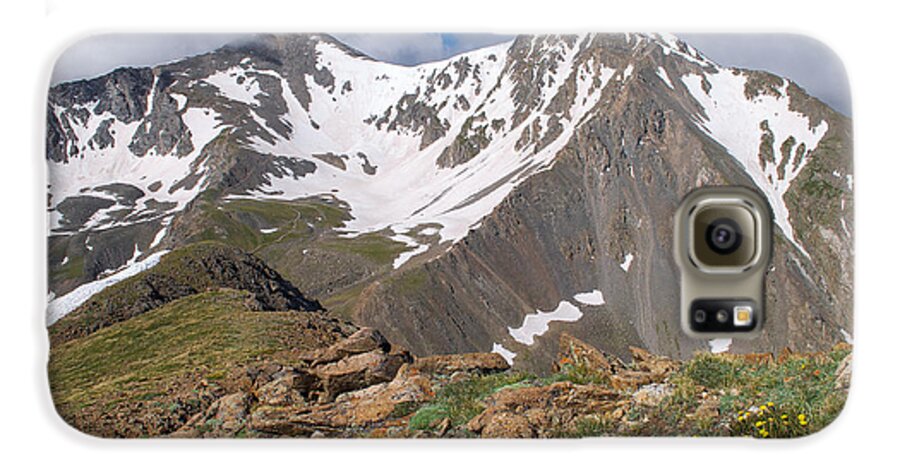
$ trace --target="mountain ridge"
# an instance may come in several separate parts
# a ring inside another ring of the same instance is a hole
[[[850,283],[837,267],[818,269],[820,261],[852,258],[852,173],[846,140],[847,121],[791,82],[769,74],[718,67],[688,45],[670,36],[625,35],[521,36],[510,42],[410,68],[361,58],[327,40],[302,36],[271,36],[283,49],[265,50],[228,46],[207,54],[155,67],[143,102],[115,77],[136,75],[139,90],[148,80],[141,71],[104,76],[82,93],[51,94],[48,106],[48,163],[51,167],[51,289],[60,294],[153,251],[216,237],[263,243],[259,253],[277,265],[287,253],[290,260],[333,264],[363,267],[352,275],[319,288],[367,325],[371,323],[416,352],[441,353],[520,347],[507,336],[530,310],[551,311],[574,294],[568,290],[600,291],[610,300],[605,307],[582,306],[592,342],[621,353],[626,344],[601,330],[608,328],[638,344],[680,357],[699,346],[673,331],[674,267],[664,261],[670,232],[667,209],[699,183],[738,183],[758,187],[772,203],[781,236],[790,244],[776,266],[777,292],[786,288],[794,294],[774,300],[772,322],[804,326],[765,341],[766,345],[814,348],[832,344],[841,331],[849,331]],[[314,198],[342,213],[330,223],[227,211],[241,201],[273,201],[280,207]],[[89,97],[101,83],[112,98],[65,106],[71,94]],[[423,330],[428,321],[455,325],[451,338],[437,338]],[[558,220],[554,229],[541,219],[554,214],[577,214],[578,222]],[[520,240],[518,254],[497,247],[508,239]],[[377,294],[354,306],[353,290]],[[554,322],[545,341],[552,345],[562,323]],[[79,276],[70,276],[66,261],[83,266]],[[454,287],[467,295],[445,297],[449,279]],[[521,260],[530,270],[496,268]],[[812,346],[799,340],[822,326]],[[641,284],[617,278],[622,272],[643,278]],[[560,184],[582,188],[567,199]],[[814,219],[803,217],[825,204],[831,205]],[[310,226],[310,234],[300,236],[299,220]],[[621,294],[640,285],[636,300]],[[840,293],[836,306],[829,306],[829,292]],[[356,244],[350,251],[332,249],[341,243]],[[811,279],[826,280],[827,291],[817,288]],[[811,298],[819,313],[799,304]],[[106,157],[117,159],[115,166],[97,164]],[[291,226],[267,226],[266,217]],[[380,261],[389,252],[394,258],[389,267]],[[364,235],[371,244],[365,249],[356,240]],[[427,309],[414,308],[420,294]],[[474,265],[459,260],[494,260]],[[825,153],[819,144],[835,141]],[[429,286],[419,294],[410,286]]]

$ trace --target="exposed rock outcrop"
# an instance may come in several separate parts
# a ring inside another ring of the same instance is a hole
[[[218,288],[228,288],[248,291],[250,295],[245,305],[252,310],[277,311],[297,310],[306,311],[319,311],[324,310],[318,301],[308,299],[294,286],[260,259],[237,248],[215,243],[201,243],[184,247],[165,255],[157,265],[133,277],[129,278],[102,291],[50,327],[51,343],[55,344],[83,337],[101,328],[126,320],[183,297]]]

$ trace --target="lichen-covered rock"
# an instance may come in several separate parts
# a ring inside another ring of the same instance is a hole
[[[336,362],[317,367],[313,372],[321,381],[323,395],[319,400],[324,401],[331,401],[342,393],[361,389],[375,384],[387,382],[392,380],[402,365],[411,361],[411,357],[403,354],[388,354],[378,349],[364,353],[346,357]]]
[[[837,367],[835,374],[835,388],[838,389],[848,390],[850,386],[852,373],[852,353],[846,356]]]
[[[298,370],[289,372],[270,382],[265,384],[256,391],[256,398],[260,404],[274,406],[281,406],[304,405],[309,394],[314,388],[318,386],[319,380],[317,377],[302,370]]]
[[[612,410],[620,398],[619,394],[607,388],[595,385],[578,385],[567,381],[544,386],[504,389],[494,394],[485,401],[487,405],[486,409],[466,424],[469,430],[486,438],[523,438],[551,436],[574,428],[579,419],[592,414],[598,414]]]
[[[557,355],[557,360],[553,367],[557,371],[562,369],[567,365],[576,364],[590,369],[607,376],[623,368],[621,361],[614,357],[605,354],[596,348],[564,331],[559,338],[559,347]]]
[[[300,358],[311,363],[311,367],[323,364],[333,363],[349,356],[378,350],[385,353],[391,350],[391,345],[383,335],[377,330],[363,327],[350,336],[328,347],[300,354]]]
[[[296,406],[282,407],[261,406],[254,410],[250,420],[250,428],[255,431],[271,434],[293,436],[310,436],[317,432],[326,436],[337,436],[352,435],[352,431],[375,426],[391,419],[403,405],[415,405],[433,397],[430,381],[425,377],[418,375],[399,375],[390,382],[373,385],[363,389],[343,394],[334,401],[309,407]]]
[[[238,392],[224,396],[212,403],[206,411],[195,416],[177,431],[169,436],[175,438],[210,437],[217,437],[232,436],[246,426],[252,399],[250,395],[242,392]]]
[[[502,356],[496,353],[474,352],[470,353],[447,355],[439,355],[417,358],[411,367],[427,375],[441,375],[450,376],[456,373],[483,374],[492,374],[508,370],[510,366]]]

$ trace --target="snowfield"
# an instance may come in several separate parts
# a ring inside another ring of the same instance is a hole
[[[775,221],[790,241],[805,253],[802,247],[796,240],[784,196],[793,181],[808,163],[808,156],[816,147],[829,128],[827,122],[811,123],[808,117],[790,109],[790,98],[787,92],[788,82],[783,80],[777,96],[763,93],[748,100],[744,93],[747,80],[746,75],[727,69],[719,69],[716,73],[684,76],[680,79],[703,109],[703,114],[697,117],[698,126],[712,138],[721,144],[744,168],[759,188],[765,193],[774,213]],[[760,149],[765,133],[763,126],[768,128],[773,138],[774,162],[760,163]],[[710,86],[709,93],[703,89],[704,79]],[[782,148],[787,149],[787,155],[782,154]]]
[[[604,87],[611,81],[616,70],[599,66],[599,86],[596,85],[592,62],[573,69],[572,62],[577,49],[558,45],[565,58],[554,75],[555,79],[542,89],[542,99],[538,111],[546,107],[570,74],[574,74],[578,93],[563,133],[541,150],[515,148],[523,130],[545,118],[539,112],[515,127],[511,125],[516,108],[512,95],[515,84],[511,77],[502,74],[509,44],[505,43],[434,63],[413,67],[404,67],[359,60],[328,44],[319,45],[320,61],[338,77],[337,83],[389,83],[391,87],[379,87],[363,92],[355,90],[339,96],[309,80],[308,84],[312,99],[309,112],[303,109],[286,80],[281,80],[288,111],[282,118],[296,131],[288,138],[278,138],[273,144],[260,139],[254,142],[254,149],[262,153],[315,161],[313,155],[329,153],[349,156],[346,170],[330,165],[318,165],[315,173],[304,175],[270,176],[270,182],[248,196],[289,200],[327,194],[349,203],[353,218],[346,226],[347,233],[356,234],[390,230],[411,248],[393,264],[397,269],[414,256],[428,250],[406,235],[418,226],[431,225],[440,237],[440,243],[459,241],[500,203],[520,183],[535,173],[550,168],[556,155],[575,130],[574,124],[583,119],[600,98]],[[442,152],[457,138],[470,114],[449,106],[442,107],[438,115],[450,125],[444,137],[421,150],[421,135],[401,129],[390,131],[365,123],[371,116],[394,106],[404,95],[417,93],[426,78],[463,58],[481,65],[478,81],[471,74],[458,89],[438,90],[425,102],[436,105],[461,95],[472,106],[483,110],[486,122],[505,122],[499,129],[493,129],[490,144],[469,161],[451,168],[442,168],[436,163]],[[373,176],[364,172],[363,161],[352,158],[362,153],[378,171]]]

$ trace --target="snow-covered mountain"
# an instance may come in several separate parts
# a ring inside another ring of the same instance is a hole
[[[698,346],[678,333],[673,265],[668,259],[671,210],[683,194],[700,183],[742,183],[756,186],[770,199],[780,236],[789,244],[776,258],[770,324],[789,326],[798,333],[771,333],[770,345],[806,348],[820,342],[800,338],[813,330],[824,345],[849,326],[850,278],[835,261],[847,263],[851,256],[852,177],[848,121],[791,82],[768,73],[722,68],[671,35],[527,36],[442,61],[409,67],[375,61],[325,35],[262,36],[206,54],[151,68],[121,69],[95,79],[53,86],[48,103],[47,163],[49,167],[50,289],[55,297],[124,269],[158,252],[196,240],[223,239],[255,250],[300,287],[334,299],[365,325],[374,324],[400,343],[425,352],[529,348],[536,336],[524,331],[531,311],[546,314],[567,304],[567,322],[577,322],[616,352],[628,341],[679,356]],[[314,217],[297,208],[299,201],[338,210],[337,223],[327,226],[322,207]],[[596,291],[605,304],[578,303],[576,294]],[[370,265],[343,256],[348,252],[366,256]],[[543,324],[543,332],[563,323],[561,318]],[[357,251],[362,242],[382,244]],[[409,290],[405,279],[414,278],[416,290]]]

